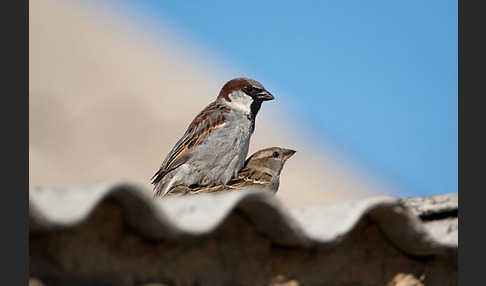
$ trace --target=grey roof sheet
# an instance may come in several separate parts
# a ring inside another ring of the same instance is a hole
[[[274,195],[257,191],[244,191],[228,193],[169,198],[155,201],[150,190],[134,184],[122,182],[116,182],[83,187],[61,188],[30,188],[29,201],[30,232],[48,231],[53,229],[73,227],[86,219],[99,203],[112,197],[121,204],[125,218],[138,234],[149,239],[160,239],[166,237],[189,236],[198,236],[208,234],[215,230],[231,212],[238,211],[244,212],[258,230],[278,244],[287,245],[306,246],[314,244],[333,244],[346,237],[361,220],[368,218],[377,223],[383,233],[394,245],[410,255],[422,256],[439,254],[450,251],[457,251],[458,243],[457,210],[457,194],[451,194],[426,198],[402,199],[391,197],[372,197],[364,200],[346,203],[298,208],[286,208]]]

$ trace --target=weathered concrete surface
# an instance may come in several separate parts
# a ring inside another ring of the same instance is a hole
[[[457,217],[449,216],[423,222],[404,206],[405,202],[392,198],[375,198],[346,204],[296,209],[288,209],[281,205],[275,197],[256,192],[243,192],[218,196],[212,195],[156,201],[151,199],[150,191],[127,184],[108,184],[87,188],[64,190],[31,190],[30,195],[30,266],[31,276],[38,278],[47,285],[140,285],[154,283],[169,285],[385,285],[401,285],[412,276],[425,285],[457,285],[457,226]],[[444,239],[431,232],[427,224],[449,225],[441,228],[448,236]]]

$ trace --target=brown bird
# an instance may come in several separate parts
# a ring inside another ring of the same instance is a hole
[[[279,179],[282,168],[287,160],[296,153],[296,151],[277,147],[270,147],[256,152],[247,159],[244,165],[235,178],[231,179],[227,184],[222,184],[214,186],[199,186],[195,185],[191,186],[176,186],[171,189],[167,195],[192,195],[196,194],[253,189],[259,189],[276,193],[279,186]]]
[[[213,186],[221,184],[227,184],[238,172],[244,165],[248,151],[250,140],[255,128],[256,117],[264,101],[275,99],[259,82],[248,78],[236,78],[226,83],[221,90],[217,98],[202,111],[196,117],[189,126],[186,131],[166,157],[158,171],[152,177],[151,182],[154,186],[154,196],[164,196],[174,186],[189,186],[193,185],[206,186]]]

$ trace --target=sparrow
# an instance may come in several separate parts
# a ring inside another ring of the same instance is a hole
[[[185,186],[177,186],[170,190],[168,195],[191,195],[195,194],[242,190],[256,189],[268,191],[275,193],[278,191],[280,174],[286,161],[296,153],[294,150],[277,147],[271,147],[256,152],[247,159],[244,166],[239,172],[237,176],[229,181],[228,184],[224,184],[206,187],[196,186],[189,187]]]
[[[250,78],[236,78],[225,83],[216,99],[200,112],[191,123],[184,134],[169,153],[158,170],[151,179],[151,183],[154,184],[154,197],[163,197],[173,186],[189,186],[193,185],[206,186],[211,186],[228,183],[238,172],[243,166],[248,153],[250,138],[255,128],[255,120],[263,102],[273,100],[274,96],[264,88],[262,84]]]

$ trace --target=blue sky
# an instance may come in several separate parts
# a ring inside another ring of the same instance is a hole
[[[165,1],[138,1],[124,0],[115,4],[135,11],[150,21],[179,31],[193,42],[224,60],[235,63],[244,70],[245,74],[263,82],[270,82],[284,93],[278,94],[291,110],[295,120],[305,122],[305,131],[310,139],[326,142],[401,190],[400,196],[413,196],[457,192],[458,177],[457,54],[457,1],[446,0],[438,1],[287,1]]]

